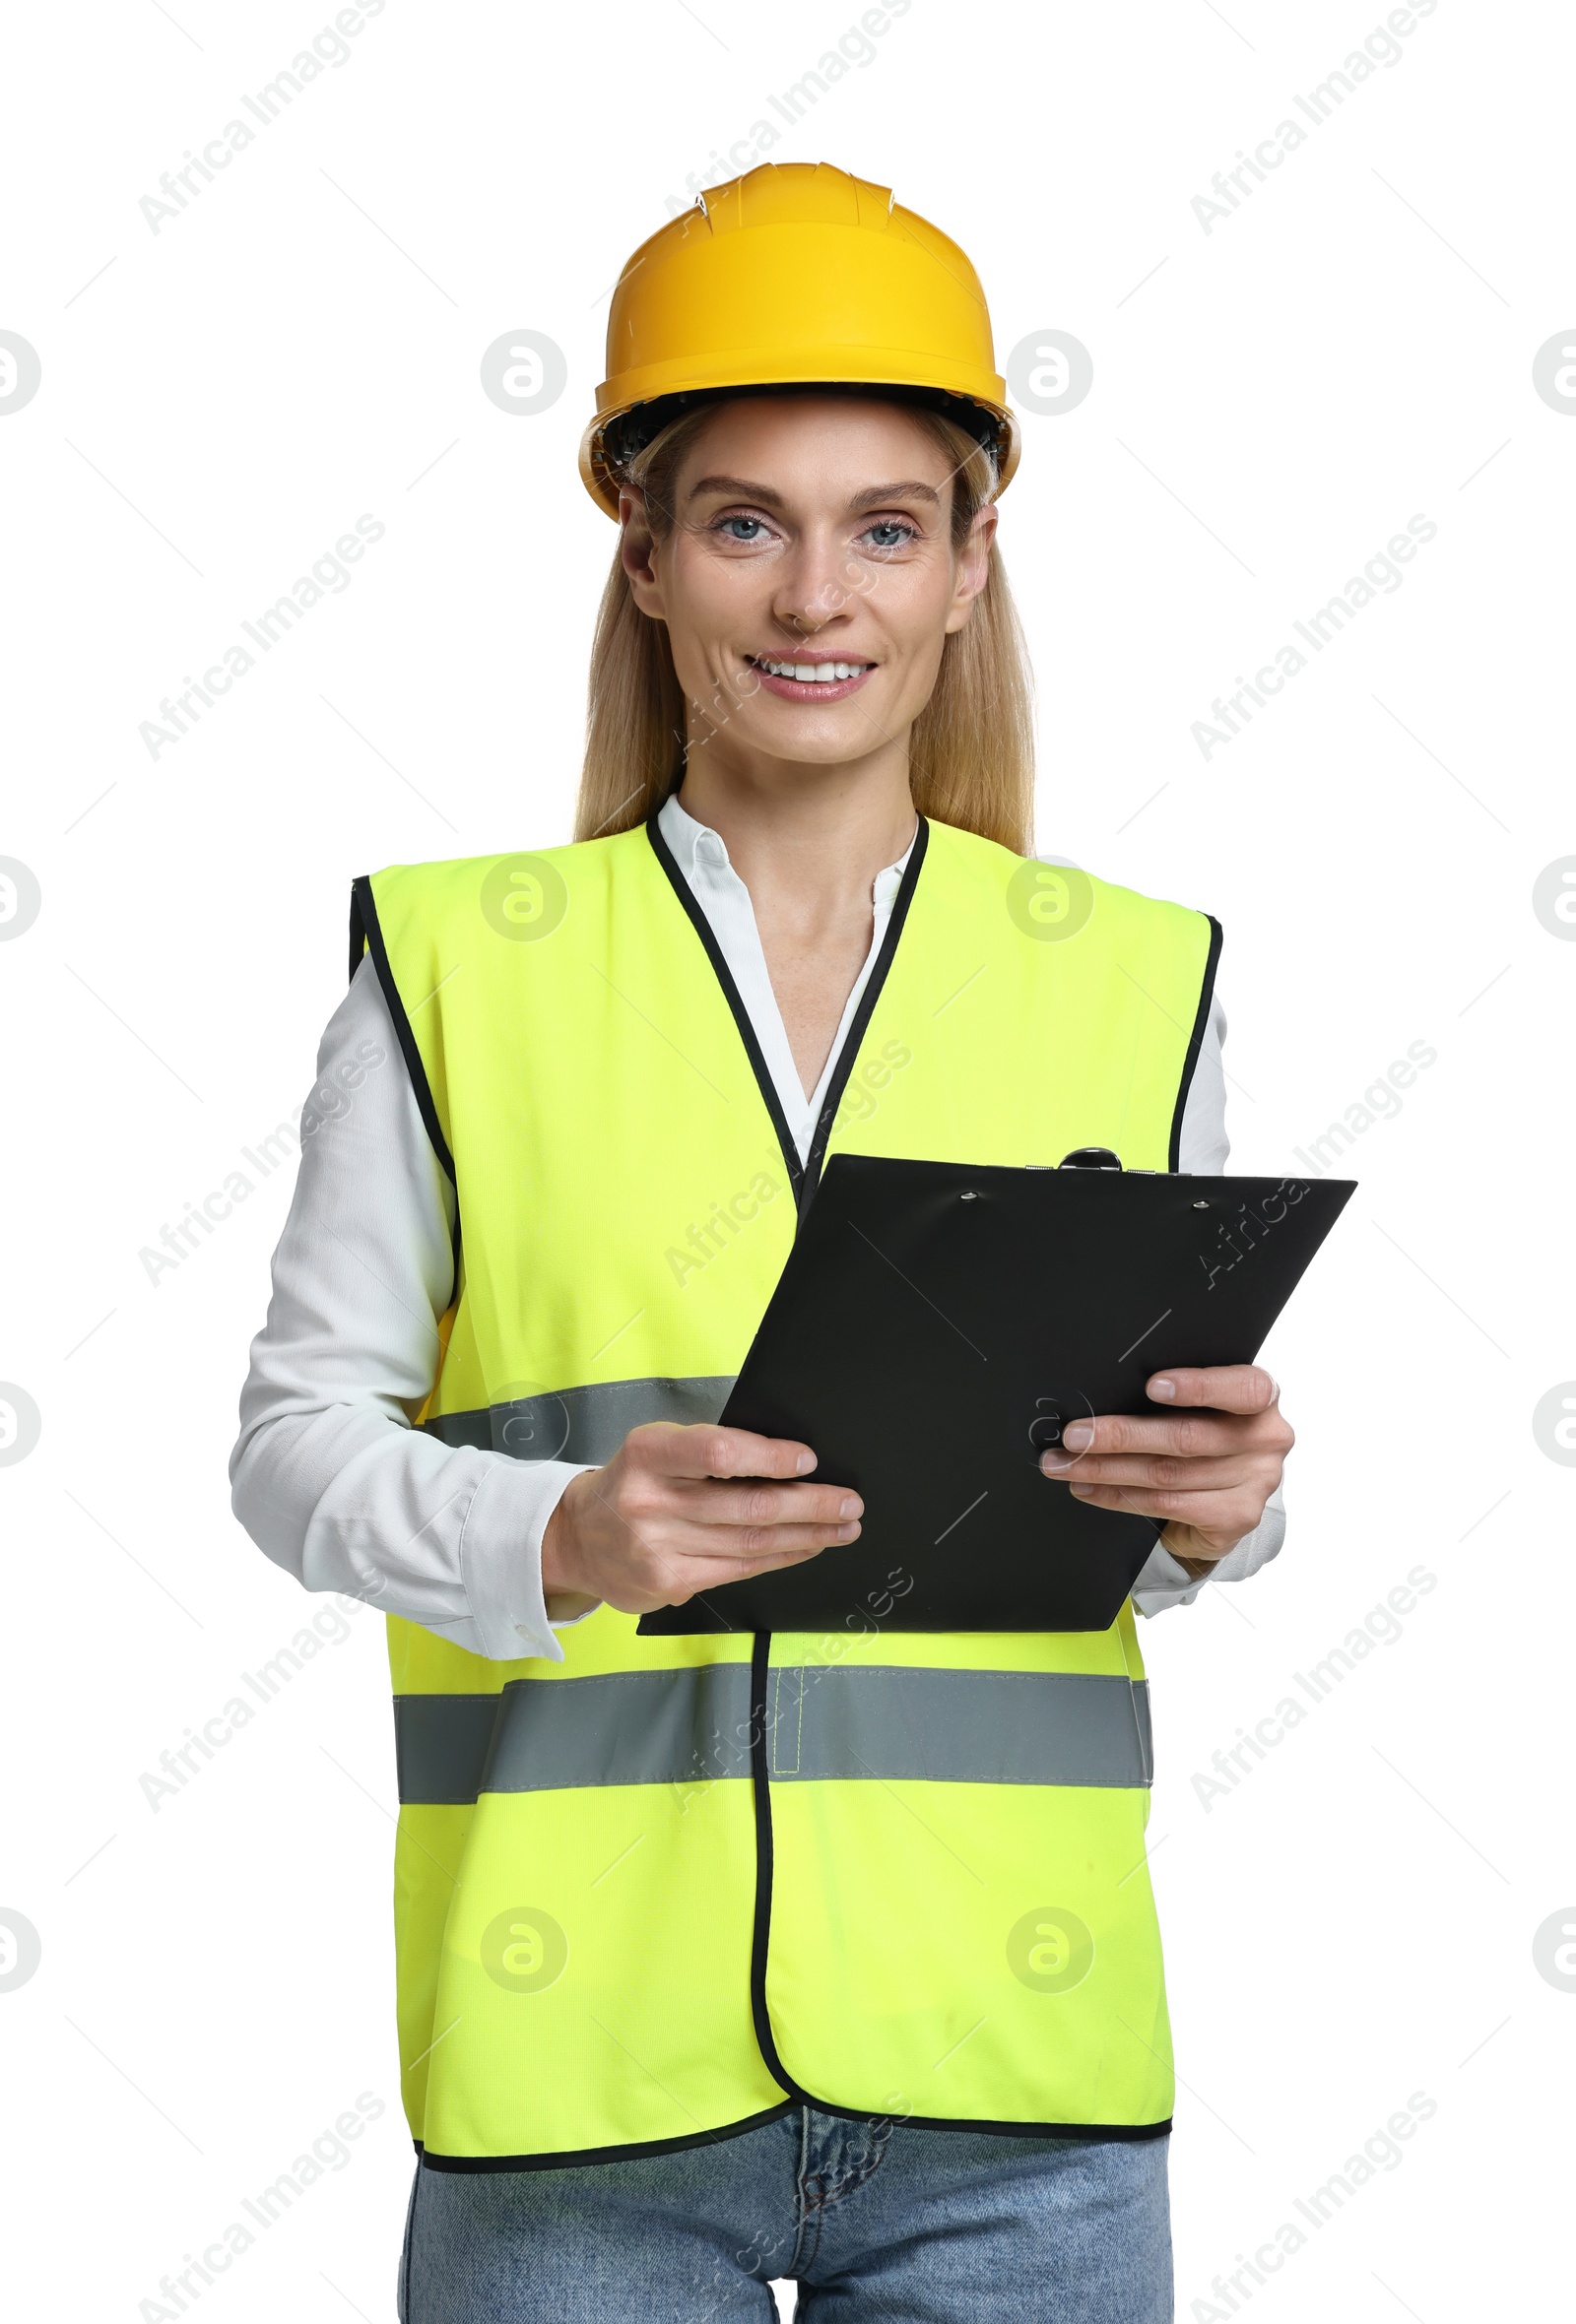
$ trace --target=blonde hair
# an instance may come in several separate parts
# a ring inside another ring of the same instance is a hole
[[[963,628],[946,637],[934,690],[909,733],[909,779],[914,805],[926,816],[969,830],[1020,854],[1030,853],[1033,796],[1033,739],[1030,678],[1025,643],[998,549],[992,542],[986,582]],[[576,839],[610,835],[644,822],[682,780],[687,747],[686,703],[672,660],[666,625],[637,609],[617,550],[599,610],[591,656],[586,743],[575,817]],[[620,480],[642,495],[653,538],[667,539],[677,519],[672,487],[684,458],[715,403],[683,413],[623,464]],[[976,511],[996,496],[996,465],[991,452],[948,417],[917,404],[909,408],[952,465],[952,553],[961,553]]]

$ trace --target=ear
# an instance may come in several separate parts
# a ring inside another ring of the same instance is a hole
[[[621,525],[620,559],[637,608],[651,618],[664,618],[662,591],[657,569],[657,544],[651,530],[642,494],[627,487],[620,488],[619,520]]]
[[[962,551],[958,558],[952,603],[945,626],[946,634],[956,633],[968,623],[975,603],[988,581],[990,552],[998,522],[998,512],[994,504],[986,504],[976,511]]]

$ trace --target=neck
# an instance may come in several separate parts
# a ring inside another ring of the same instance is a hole
[[[885,744],[867,759],[828,766],[775,763],[765,768],[729,766],[706,750],[691,750],[678,799],[688,812],[720,833],[732,864],[758,906],[770,896],[793,899],[814,917],[856,895],[867,908],[875,876],[906,852],[915,832],[915,814],[908,783],[906,750]]]

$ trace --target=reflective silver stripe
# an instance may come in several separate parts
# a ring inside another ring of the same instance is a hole
[[[717,1420],[735,1383],[732,1375],[627,1380],[552,1391],[534,1389],[483,1408],[431,1416],[422,1426],[447,1444],[496,1450],[525,1460],[557,1459],[598,1465],[612,1457],[631,1427],[662,1419],[687,1425]]]
[[[476,1799],[499,1707],[499,1693],[480,1695],[421,1695],[394,1697],[398,1784],[401,1804],[471,1804]]]
[[[773,1668],[768,1703],[769,1769],[773,1778],[872,1778],[1136,1787],[1148,1783],[1150,1759],[1148,1685],[1096,1674],[1005,1672],[849,1664],[826,1666]]]
[[[1102,1675],[814,1664],[771,1669],[766,1713],[768,1764],[773,1780],[878,1779],[1122,1787],[1148,1786],[1151,1760],[1148,1684]],[[740,1661],[582,1678],[511,1681],[498,1697],[407,1697],[396,1699],[401,1799],[414,1802],[474,1799],[479,1791],[511,1792],[644,1783],[692,1784],[750,1775],[750,1668]]]
[[[483,1777],[482,1789],[505,1792],[636,1783],[685,1783],[750,1775],[750,1665],[736,1662],[611,1674],[572,1680],[515,1681],[506,1686],[496,1738]]]

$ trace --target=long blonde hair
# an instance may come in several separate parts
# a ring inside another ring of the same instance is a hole
[[[1030,677],[1023,634],[998,549],[992,542],[986,583],[963,628],[946,636],[934,691],[910,730],[909,776],[914,806],[926,816],[969,830],[1021,854],[1030,853],[1033,796],[1033,738]],[[637,609],[617,551],[599,610],[591,656],[586,743],[574,827],[577,840],[610,835],[643,823],[682,780],[687,745],[686,704],[673,662],[666,625]],[[714,406],[706,404],[672,420],[624,464],[621,480],[642,494],[652,537],[666,540],[676,521],[673,486],[681,462]],[[996,466],[990,451],[943,414],[915,404],[913,414],[949,458],[954,483],[952,515],[952,553],[960,554],[976,511],[996,496]]]

